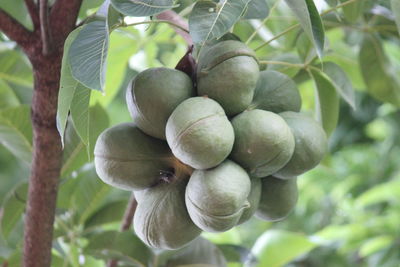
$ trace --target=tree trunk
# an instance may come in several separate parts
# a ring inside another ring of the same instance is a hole
[[[51,55],[43,56],[40,52],[38,57],[31,58],[34,69],[34,89],[31,112],[34,136],[33,137],[33,146],[34,150],[26,214],[25,222],[24,267],[39,267],[50,266],[51,260],[51,252],[53,227],[56,204],[57,190],[61,165],[62,153],[60,137],[57,131],[56,124],[57,101],[61,67],[62,51],[57,51]]]

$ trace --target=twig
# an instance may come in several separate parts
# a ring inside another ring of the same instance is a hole
[[[157,15],[157,19],[171,22],[170,25],[174,26],[174,30],[175,30],[177,34],[181,35],[186,42],[189,46],[193,44],[193,42],[188,29],[188,22],[181,17],[180,15],[175,12],[171,10],[167,10]]]
[[[298,23],[291,26],[282,32],[265,42],[261,45],[254,49],[256,51],[264,47],[273,41],[279,38],[295,29],[301,25]],[[342,7],[346,6],[360,0],[349,0],[327,10],[319,14],[322,16],[332,12]]]
[[[50,53],[51,45],[51,38],[49,30],[48,15],[48,0],[40,0],[40,5],[39,3],[40,11],[39,9],[40,23],[41,34],[42,46],[42,51],[44,55],[48,55]]]
[[[132,193],[123,217],[122,223],[120,229],[121,232],[127,231],[131,227],[134,215],[136,210],[137,204],[136,197],[135,199],[134,193]],[[112,259],[107,263],[107,267],[117,267],[118,265],[118,261],[114,259]]]
[[[0,7],[0,31],[2,31],[7,37],[13,41],[14,41],[24,49],[26,50],[30,44],[34,41],[34,37],[33,33],[28,30],[17,21],[9,15],[2,9]]]
[[[30,17],[31,17],[34,28],[35,31],[39,26],[40,24],[40,20],[37,6],[34,2],[33,0],[25,0],[25,4],[28,10]]]

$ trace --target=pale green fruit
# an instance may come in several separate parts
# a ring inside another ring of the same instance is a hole
[[[219,42],[207,49],[207,52],[199,58],[197,72],[197,89],[199,95],[205,95],[216,100],[224,109],[227,115],[231,116],[239,113],[246,109],[252,101],[259,74],[259,66],[254,52],[243,43],[239,41],[231,40]]]
[[[173,112],[167,122],[166,133],[167,141],[173,153],[180,161],[197,169],[207,169],[218,165],[228,156],[232,149],[234,138],[234,132],[231,124],[225,114],[221,106],[214,100],[204,97],[194,97],[183,101]]]
[[[185,203],[185,190],[187,183],[187,178],[177,176],[175,180],[164,182],[145,190],[135,192],[138,203],[134,218],[134,229],[136,234],[144,243],[153,248],[164,249],[177,249],[186,245],[200,235],[201,231],[192,221],[188,213]]]
[[[235,142],[230,157],[235,161],[248,170],[251,176],[260,177],[264,177],[273,174],[284,166],[291,158],[294,148],[294,138],[287,123],[277,114],[267,111],[255,109],[255,110],[246,111],[233,118],[232,123],[235,133]]]
[[[249,108],[250,109],[260,109],[275,112],[273,113],[278,113],[286,111],[294,111],[298,112],[301,108],[301,99],[300,94],[296,85],[294,81],[284,74],[276,71],[262,71],[255,90],[254,98]]]
[[[313,119],[305,114],[293,112],[285,112],[278,114],[287,122],[295,138],[295,147],[294,152],[289,162],[281,169],[273,175],[279,178],[286,179],[300,175],[317,166],[323,158],[327,151],[327,137],[321,125]]]
[[[261,179],[254,177],[255,178],[251,178],[251,189],[249,195],[247,199],[250,205],[250,208],[245,210],[239,220],[238,225],[243,223],[249,220],[255,213],[258,207],[261,195]]]
[[[151,68],[139,73],[129,85],[126,94],[126,99],[127,105],[133,120],[143,132],[151,136],[165,140],[165,129],[168,118],[176,107],[184,100],[195,95],[195,91],[190,77],[184,73],[178,70],[161,67],[157,68]]]
[[[264,220],[271,221],[277,221],[282,220],[288,216],[295,206],[298,198],[297,179],[295,178],[287,180],[278,179],[272,176],[264,178],[261,179],[262,184],[261,197],[258,208],[255,215],[259,218]]]
[[[195,170],[190,178],[189,182],[186,189],[186,205],[191,218],[196,225],[204,231],[215,232],[226,231],[235,226],[238,222],[244,211],[250,207],[247,198],[250,192],[251,183],[248,175],[244,169],[232,161],[228,160],[218,166],[208,170]]]
[[[123,123],[107,129],[98,137],[94,150],[96,171],[99,177],[106,183],[115,187],[126,190],[139,190],[150,187],[158,182],[161,178],[164,170],[169,172],[173,168],[174,162],[174,158],[167,144],[163,141],[156,139],[145,134],[133,123]]]

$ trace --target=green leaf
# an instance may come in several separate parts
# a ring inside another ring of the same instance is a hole
[[[14,84],[15,85],[27,87],[33,87],[33,82],[32,71],[30,66],[25,57],[20,53],[22,52],[8,50],[0,53],[0,79],[8,83],[12,88]]]
[[[325,131],[328,136],[333,132],[337,125],[339,116],[339,98],[334,84],[332,81],[327,75],[320,71],[315,70],[311,70],[312,75],[316,86],[317,91],[316,112],[318,121],[321,123]]]
[[[93,227],[101,225],[119,221],[122,219],[128,203],[127,200],[121,200],[117,201],[112,201],[114,202],[107,203],[98,210],[90,217],[86,220],[84,228],[88,228]]]
[[[27,198],[28,183],[22,183],[15,188],[6,198],[2,207],[3,209],[3,214],[0,218],[1,218],[1,232],[4,238],[6,239],[17,223],[22,217],[24,211]]]
[[[391,66],[390,62],[385,54],[380,41],[375,37],[371,35],[366,35],[361,46],[359,57],[359,62],[364,80],[368,91],[373,97],[381,101],[390,103],[396,106],[400,107],[400,83],[394,72],[393,66]]]
[[[258,238],[255,244],[252,249],[253,254],[257,256],[259,260],[259,266],[277,267],[282,266],[290,262],[299,256],[303,254],[307,253],[313,249],[317,244],[304,235],[297,233],[279,230],[268,230]]]
[[[258,261],[256,257],[254,256],[250,250],[244,247],[236,245],[226,244],[222,244],[217,246],[221,251],[228,262],[235,262],[247,264],[245,265],[249,267],[256,265]]]
[[[17,106],[21,103],[20,102],[18,98],[12,89],[7,83],[0,79],[0,110],[6,108]]]
[[[277,64],[270,64],[267,66],[267,70],[273,70],[281,72],[287,75],[292,78],[299,72],[300,68],[298,67],[294,67]],[[269,60],[274,61],[280,61],[289,63],[294,64],[301,64],[301,62],[298,56],[294,54],[290,53],[283,53],[269,59]]]
[[[350,22],[351,23],[355,23],[361,16],[363,14],[365,1],[357,1],[355,2],[350,4],[342,7],[346,20]],[[343,3],[349,1],[347,0],[339,0]]]
[[[394,238],[393,236],[383,235],[375,237],[374,237],[364,241],[362,245],[359,250],[359,255],[362,257],[367,257],[379,251],[384,249],[393,244]]]
[[[62,62],[60,85],[58,98],[57,117],[57,128],[59,133],[61,137],[61,140],[64,146],[64,135],[68,116],[72,100],[74,96],[76,88],[81,84],[74,79],[71,72],[70,65],[68,59],[69,50],[72,43],[80,32],[82,28],[80,27],[71,32],[67,38],[64,44],[64,52]]]
[[[368,190],[364,192],[355,200],[355,204],[360,207],[367,207],[367,206],[383,202],[396,203],[396,202],[400,203],[400,181],[396,180],[382,184],[377,185]]]
[[[107,231],[98,233],[90,237],[88,245],[84,248],[84,252],[97,258],[108,260],[112,258],[118,259],[122,263],[126,263],[131,264],[134,266],[138,265],[143,267],[147,266],[151,259],[152,253],[140,240],[132,231],[119,232],[113,231]]]
[[[27,9],[25,4],[23,0],[13,0],[15,1],[3,0],[5,1],[0,1],[0,8],[2,9],[9,14],[16,20],[28,29],[33,31],[33,25]]]
[[[29,164],[30,164],[32,157],[32,129],[30,117],[30,107],[25,105],[20,106],[6,109],[0,111],[0,143],[3,145],[17,157],[22,160]]]
[[[295,15],[299,21],[301,26],[308,36],[313,42],[316,48],[318,56],[321,58],[323,53],[325,37],[324,34],[324,29],[321,18],[315,5],[313,0],[284,0],[292,10]]]
[[[154,15],[163,11],[174,7],[173,0],[116,0],[111,0],[111,4],[115,7],[114,8],[123,14],[129,16],[139,17],[148,16]]]
[[[72,43],[68,55],[73,77],[85,86],[91,89],[102,91],[104,91],[106,65],[109,37],[109,30],[105,19],[103,20],[99,20],[93,21],[84,26]]]
[[[89,106],[90,100],[91,90],[79,84],[76,89],[72,100],[70,109],[71,111],[71,118],[75,128],[83,143],[87,146],[89,145]]]
[[[247,10],[245,12],[243,16],[243,19],[263,19],[267,17],[269,13],[269,7],[266,1],[267,0],[250,0],[247,6]]]
[[[354,109],[356,108],[355,103],[355,93],[349,78],[348,78],[346,73],[344,72],[340,66],[332,62],[324,62],[323,64],[324,72],[330,79],[332,82],[336,90],[345,101]]]
[[[393,14],[395,17],[395,19],[399,34],[400,34],[400,0],[391,0],[391,7]]]
[[[219,38],[227,32],[237,22],[247,6],[250,0],[221,0],[218,4],[210,0],[200,0],[195,5],[189,17],[189,27],[192,38],[195,43],[202,43],[208,40]]]

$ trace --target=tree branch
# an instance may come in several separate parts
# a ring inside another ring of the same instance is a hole
[[[27,8],[33,23],[34,29],[35,30],[39,27],[40,23],[39,15],[38,13],[38,9],[36,5],[33,1],[34,0],[25,0],[25,4]]]
[[[136,210],[137,204],[136,197],[135,199],[134,193],[132,193],[123,217],[122,223],[120,229],[121,232],[129,230],[130,226],[131,227],[134,215]],[[117,267],[118,265],[118,261],[114,259],[108,262],[107,267]]]
[[[51,45],[51,37],[49,29],[48,18],[48,0],[40,0],[40,5],[39,3],[40,11],[39,10],[40,22],[41,35],[42,45],[42,52],[44,55],[48,55],[52,46]]]
[[[76,25],[76,21],[78,16],[80,7],[83,0],[57,0],[52,7],[50,13],[49,22],[53,30],[52,33],[52,41],[59,45],[64,43],[64,41],[70,32],[75,29]]]
[[[30,44],[34,41],[33,33],[28,30],[17,21],[8,14],[2,9],[0,7],[0,31],[1,31],[10,39],[15,42],[24,49],[27,49]]]
[[[182,36],[189,46],[190,46],[194,43],[193,42],[188,30],[188,24],[186,20],[185,20],[175,12],[171,10],[168,10],[161,13],[156,16],[158,19],[163,20],[170,21],[184,29],[186,29],[186,32],[181,29],[174,27],[175,32],[181,36]]]

